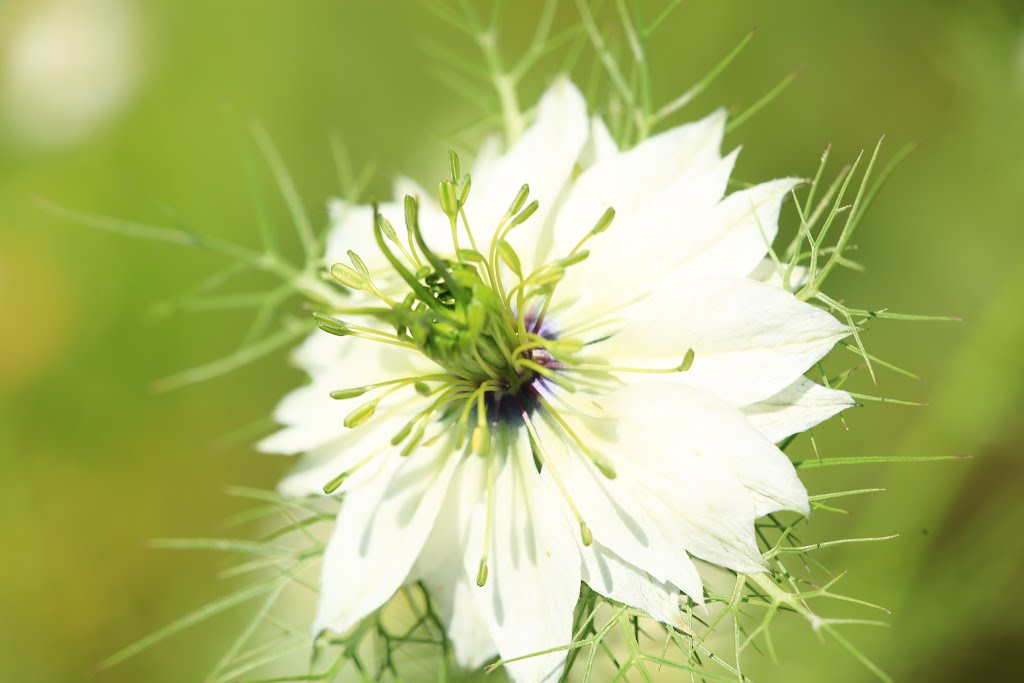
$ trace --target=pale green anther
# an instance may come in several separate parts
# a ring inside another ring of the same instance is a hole
[[[459,158],[456,152],[450,149],[449,154],[449,158],[452,182],[458,182],[461,177],[461,167]]]
[[[416,271],[415,276],[416,280],[423,280],[433,272],[430,266],[425,265]]]
[[[460,206],[464,206],[467,200],[471,187],[471,176],[468,172],[463,178],[459,191],[458,201]]]
[[[393,226],[387,218],[380,214],[377,215],[377,221],[382,231],[387,238],[395,242],[398,240],[397,234]]]
[[[444,213],[452,219],[457,215],[459,210],[458,195],[455,185],[451,180],[443,180],[438,185],[438,196],[441,208]]]
[[[488,576],[488,568],[486,558],[481,558],[476,579],[476,583],[478,587],[483,587],[486,583]]]
[[[529,204],[510,221],[509,227],[516,226],[524,222],[538,209],[539,205],[538,201],[534,200]]]
[[[366,278],[352,268],[343,264],[338,263],[331,266],[331,274],[333,278],[346,287],[355,290],[362,290],[366,288],[367,284]]]
[[[313,316],[318,326],[323,330],[331,334],[338,336],[347,336],[351,334],[351,330],[341,321],[321,313],[314,312]]]
[[[559,339],[556,341],[548,343],[548,347],[554,352],[565,354],[576,354],[583,350],[585,346],[583,341],[576,339]]]
[[[559,282],[564,276],[564,269],[560,267],[551,267],[545,272],[536,277],[531,276],[531,283],[538,286],[551,284]]]
[[[610,464],[600,457],[593,457],[592,460],[594,464],[601,473],[603,475],[609,480],[613,480],[618,476]]]
[[[592,532],[586,524],[586,523],[580,520],[580,529],[581,537],[583,545],[588,547],[592,544],[593,540]]]
[[[348,250],[347,254],[356,271],[368,279],[369,279],[369,270],[361,258],[352,250]]]
[[[506,215],[511,216],[519,212],[525,203],[529,195],[529,188],[528,184],[523,184],[509,208]]]
[[[482,456],[488,455],[490,450],[490,439],[487,430],[485,426],[477,425],[474,429],[471,436],[471,444],[472,450]]]
[[[355,409],[345,417],[343,423],[346,428],[355,428],[365,423],[374,415],[378,401],[373,400],[363,404]]]
[[[558,263],[563,267],[568,267],[580,263],[588,257],[590,252],[584,249],[577,252],[565,258],[558,260]]]
[[[537,297],[547,296],[554,290],[557,283],[557,279],[555,282],[548,282],[545,284],[537,286],[532,290],[532,294]]]
[[[591,232],[592,235],[597,235],[605,231],[609,227],[613,220],[616,213],[614,208],[609,207],[602,215],[597,222]]]
[[[410,433],[415,423],[413,420],[407,423],[392,437],[391,442],[392,445],[397,445],[406,439]]]
[[[431,387],[426,383],[421,381],[414,383],[414,390],[420,395],[426,397],[431,394]]]
[[[433,445],[439,441],[447,433],[444,431],[440,431],[422,443],[422,447],[429,447]]]
[[[678,368],[681,372],[689,370],[692,365],[694,359],[695,353],[691,347],[686,353],[682,362]]]
[[[396,243],[398,239],[398,235],[394,230],[394,225],[391,224],[391,221],[384,217],[384,214],[379,213],[374,218],[374,220],[380,228],[386,238]]]
[[[417,213],[418,209],[415,198],[410,195],[406,195],[404,199],[404,216],[407,229],[410,232],[414,232],[418,219]]]
[[[518,277],[522,277],[521,265],[518,257],[515,251],[506,240],[502,239],[497,244],[497,253],[505,263]]]
[[[369,389],[369,387],[356,387],[352,388],[344,389],[330,392],[330,398],[338,400],[344,400],[361,396],[365,394]]]
[[[400,451],[400,456],[407,457],[418,447],[424,435],[426,427],[421,421],[404,447]]]
[[[339,488],[350,475],[351,474],[347,471],[338,475],[323,486],[323,490],[325,494],[331,494]]]

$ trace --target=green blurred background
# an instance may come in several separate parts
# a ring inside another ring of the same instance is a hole
[[[107,215],[159,222],[168,208],[215,235],[255,244],[255,214],[240,153],[251,118],[260,118],[279,145],[318,224],[325,222],[324,199],[338,191],[327,138],[334,131],[345,137],[356,164],[378,163],[373,187],[382,192],[399,169],[425,181],[443,174],[453,133],[475,116],[470,103],[433,77],[425,43],[462,40],[416,3],[363,0],[8,0],[0,5],[1,126],[0,213],[0,682],[80,681],[157,683],[201,680],[245,615],[226,616],[180,636],[111,671],[93,671],[111,652],[225,590],[214,578],[221,558],[146,548],[148,537],[221,535],[224,517],[242,506],[223,494],[229,484],[270,487],[288,464],[223,437],[268,414],[277,397],[303,379],[279,355],[216,381],[160,396],[151,391],[152,381],[233,349],[248,319],[246,312],[152,317],[152,304],[181,292],[221,264],[209,255],[87,231],[38,210],[36,197]],[[885,486],[888,492],[851,501],[852,516],[816,515],[815,537],[902,535],[888,544],[850,546],[821,555],[831,566],[847,570],[846,592],[890,606],[892,629],[846,632],[885,669],[902,681],[1006,680],[1002,667],[1024,638],[1024,458],[1024,418],[1024,13],[1020,2],[941,1],[683,3],[655,38],[655,95],[665,102],[705,73],[755,25],[759,30],[750,48],[686,114],[692,118],[724,103],[740,111],[796,68],[801,74],[792,88],[726,141],[745,145],[737,175],[749,180],[812,172],[826,143],[845,161],[886,133],[889,151],[913,139],[921,145],[887,185],[856,239],[868,274],[842,273],[832,281],[831,294],[859,306],[964,316],[964,323],[877,323],[864,337],[871,351],[921,374],[919,383],[883,371],[879,389],[860,383],[860,389],[929,403],[924,409],[870,404],[819,437],[825,455],[973,455],[973,461],[868,467],[806,474],[809,489]],[[775,638],[783,668],[755,656],[748,671],[764,681],[871,681],[870,674],[833,644],[820,645],[803,624],[792,624]],[[531,31],[539,3],[510,2],[505,21],[506,43],[520,46]],[[525,87],[531,102],[550,74],[538,73]],[[562,27],[575,20],[568,1],[557,16]],[[286,225],[280,200],[270,210]]]

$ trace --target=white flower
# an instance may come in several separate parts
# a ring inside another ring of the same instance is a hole
[[[808,497],[791,463],[773,443],[806,429],[854,404],[848,394],[816,385],[802,375],[851,330],[770,282],[761,264],[774,237],[781,203],[798,181],[784,178],[724,196],[736,153],[720,156],[725,117],[721,111],[619,151],[599,119],[588,120],[584,100],[572,84],[559,79],[541,99],[533,125],[502,155],[495,140],[487,144],[474,165],[462,222],[459,197],[467,182],[458,170],[439,188],[440,204],[406,180],[396,190],[419,200],[381,206],[376,227],[372,208],[334,202],[328,262],[353,262],[333,271],[354,290],[350,308],[320,319],[323,328],[345,338],[317,332],[294,355],[313,382],[284,398],[275,415],[286,427],[260,444],[265,451],[306,454],[280,488],[289,495],[344,492],[336,527],[325,552],[316,629],[344,632],[387,601],[402,584],[421,579],[439,606],[460,664],[477,667],[497,653],[508,659],[569,643],[581,580],[606,597],[639,608],[666,623],[680,625],[680,591],[701,604],[704,590],[694,558],[749,574],[766,569],[754,536],[755,518],[780,509],[808,514]],[[556,681],[565,652],[528,658],[507,665],[515,681]],[[328,396],[337,397],[370,399],[350,413]],[[536,207],[515,191],[525,182]]]

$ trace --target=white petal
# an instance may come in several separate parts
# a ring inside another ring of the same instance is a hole
[[[722,167],[719,150],[724,132],[725,113],[721,110],[698,122],[683,125],[647,139],[630,150],[609,154],[582,173],[573,185],[563,206],[559,209],[551,254],[557,258],[565,255],[590,230],[609,207],[615,208],[616,218],[612,228],[590,245],[593,257],[605,250],[615,255],[614,242],[629,243],[660,253],[672,248],[681,235],[685,236],[688,230],[688,215],[701,205],[709,210],[721,199],[732,164]]]
[[[468,541],[469,524],[472,512],[485,491],[485,468],[483,458],[470,457],[463,460],[454,476],[434,526],[412,572],[412,576],[424,582],[446,628],[457,662],[466,669],[475,669],[496,655],[497,650],[474,598],[475,578],[467,575],[463,560]]]
[[[451,451],[449,441],[444,440],[431,448],[421,448],[409,457],[400,457],[395,449],[378,457],[373,465],[376,469],[346,494],[322,562],[320,595],[313,633],[327,630],[343,633],[386,602],[405,580],[433,525],[458,459]]]
[[[530,184],[530,200],[537,199],[540,207],[526,225],[522,226],[515,232],[540,229],[569,180],[588,136],[588,121],[584,97],[568,79],[560,76],[549,88],[539,102],[535,119],[503,157],[480,159],[471,172],[473,183],[466,208],[477,243],[483,248],[490,243],[493,232],[523,184]]]
[[[598,116],[592,116],[590,123],[590,135],[580,156],[580,166],[585,169],[595,164],[603,161],[618,154],[620,150],[602,118]]]
[[[797,381],[770,398],[744,407],[742,411],[750,422],[771,442],[776,443],[791,435],[805,431],[847,409],[857,404],[847,392],[824,387],[801,376]]]
[[[374,218],[371,205],[354,204],[341,199],[331,199],[328,204],[328,213],[331,227],[328,233],[325,252],[325,260],[328,264],[339,263],[350,263],[347,254],[348,250],[355,251],[365,261],[372,272],[378,271],[384,267],[383,257],[376,243],[373,230]],[[380,210],[387,215],[396,213],[400,206],[395,202],[387,202],[380,205]]]
[[[752,279],[796,292],[807,283],[809,276],[809,269],[804,266],[794,266],[789,274],[788,287],[785,287],[784,274],[789,265],[785,263],[778,265],[770,258],[766,258],[751,272],[750,277]]]
[[[339,405],[330,399],[329,392],[340,387],[316,383],[303,386],[288,393],[278,404],[274,412],[274,420],[285,426],[259,441],[256,447],[261,452],[288,455],[292,455],[316,448],[327,443],[342,434],[341,421],[345,413],[339,413]]]
[[[446,632],[453,647],[455,658],[458,665],[467,670],[476,670],[497,656],[498,649],[491,635],[474,594],[478,588],[473,580],[463,572],[451,583],[449,603],[440,606],[442,620],[446,623]],[[434,598],[435,592],[432,588],[430,597]],[[458,562],[461,568],[462,558],[458,557]]]
[[[365,424],[353,429],[345,428],[339,420],[329,424],[332,430],[329,440],[301,455],[293,469],[281,479],[277,487],[279,494],[290,497],[324,496],[324,486],[341,474],[352,469],[362,462],[391,447],[390,440],[415,413],[419,407],[407,403],[382,411]],[[304,427],[289,427],[261,442],[275,445],[286,440],[289,445],[294,445],[309,434],[325,434],[327,429],[322,427],[318,433],[312,425]],[[331,494],[339,494],[348,490],[357,479],[349,479]]]
[[[342,402],[330,398],[330,391],[363,386],[386,380],[422,374],[430,365],[423,355],[414,351],[354,338],[342,338],[317,330],[300,345],[293,354],[293,361],[312,375],[312,382],[287,394],[275,408],[274,419],[286,427],[261,441],[257,446],[261,452],[292,454],[316,448],[344,434],[343,418],[360,403],[358,399]]]
[[[485,168],[491,164],[495,163],[503,154],[503,142],[501,133],[493,133],[486,136],[478,148],[477,153],[473,161],[473,168],[477,170]]]
[[[610,229],[586,243],[591,253],[585,262],[568,270],[557,291],[555,312],[577,318],[598,315],[631,299],[661,277],[678,276],[681,262],[688,254],[702,248],[707,238],[700,230],[702,223],[699,217],[713,212],[725,189],[737,155],[734,151],[725,157],[684,173],[643,204],[621,212],[610,200],[605,205],[595,198],[594,203],[581,208],[587,213],[585,218],[576,217],[575,207],[569,204],[559,214],[559,225],[567,224],[587,231],[592,228],[600,213],[591,220],[590,206],[602,209],[613,205],[617,213]],[[552,257],[566,256],[572,247],[566,244],[561,252],[553,252]],[[572,303],[571,311],[561,312]]]
[[[701,241],[689,247],[678,263],[679,275],[691,278],[705,276],[730,277],[746,277],[760,264],[778,232],[778,219],[782,202],[793,188],[803,181],[799,179],[786,178],[765,183],[731,194],[721,202],[705,224],[696,226]]]
[[[788,457],[767,439],[748,421],[740,410],[702,391],[661,382],[639,384],[634,390],[637,402],[645,395],[647,402],[660,404],[673,424],[664,426],[664,433],[672,434],[676,441],[685,443],[705,458],[710,458],[731,472],[732,476],[745,487],[755,503],[755,515],[759,517],[780,510],[792,510],[806,515],[810,512],[807,492]]]
[[[488,561],[488,577],[484,587],[474,587],[474,595],[502,657],[507,659],[569,644],[572,639],[573,612],[578,598],[581,578],[580,560],[573,531],[565,522],[558,491],[538,473],[525,434],[514,437],[507,461],[495,480],[493,492],[493,513]],[[567,653],[562,651],[528,658],[505,666],[511,679],[517,683],[556,682],[561,674]],[[473,516],[473,524],[465,559],[466,572],[475,576],[481,555],[486,521],[486,504],[479,504]]]
[[[587,318],[629,300],[642,286],[659,281],[670,290],[685,285],[687,280],[711,277],[745,277],[759,268],[777,232],[780,206],[787,193],[801,180],[781,179],[735,193],[721,201],[738,149],[723,159],[705,159],[702,165],[686,170],[674,179],[647,179],[650,184],[664,188],[631,209],[632,198],[618,198],[611,187],[588,188],[588,174],[583,175],[559,215],[559,221],[586,230],[606,206],[615,206],[617,213],[611,229],[588,244],[591,254],[585,263],[570,270],[559,288],[556,309],[578,302],[566,315]],[[562,238],[561,250],[568,250],[572,231]],[[651,190],[643,186],[632,194],[644,198]],[[631,183],[609,176],[626,188]]]
[[[725,115],[724,110],[719,110],[700,121],[682,125],[647,139],[631,149],[611,154],[606,143],[602,144],[604,158],[585,171],[576,182],[564,209],[563,216],[579,220],[577,239],[596,221],[608,206],[614,206],[618,212],[627,214],[646,204],[683,175],[708,170],[721,160],[720,149],[724,129]]]
[[[589,547],[580,545],[582,561],[582,580],[595,591],[611,599],[642,610],[661,622],[685,629],[679,602],[680,590],[670,584],[655,580],[647,573],[628,563],[595,540]]]
[[[695,358],[689,371],[672,375],[674,380],[714,393],[735,406],[742,406],[768,398],[793,382],[831,349],[838,340],[848,335],[851,330],[829,314],[797,299],[791,294],[773,286],[746,279],[708,279],[659,287],[654,293],[628,311],[629,319],[623,331],[593,346],[594,353],[608,359],[615,365],[667,368],[679,363],[689,348],[694,350]]]
[[[542,419],[535,422],[541,439],[553,466],[567,486],[574,501],[594,535],[595,543],[601,544],[663,582],[670,582],[679,586],[698,603],[703,601],[703,583],[687,551],[688,536],[677,520],[678,513],[666,496],[653,494],[649,487],[654,480],[647,470],[620,464],[618,458],[612,461],[617,477],[609,481],[576,448],[559,434],[553,425]],[[577,434],[588,441],[597,440],[590,432],[600,424],[561,413],[567,418]],[[734,486],[732,491],[739,501],[739,509],[750,507],[741,490]],[[756,558],[746,564],[755,567],[759,562]],[[662,447],[658,451],[668,457],[668,449]],[[669,472],[668,477],[674,481],[674,474]]]
[[[599,418],[567,412],[559,412],[589,449],[608,462],[616,474],[612,479],[601,473],[570,439],[557,430],[553,419],[536,420],[544,449],[597,541],[662,582],[671,582],[697,601],[702,600],[702,582],[687,553],[738,571],[757,572],[764,567],[754,536],[755,499],[729,466],[732,435],[702,428],[703,411],[693,409],[692,390],[667,382],[647,382],[626,387],[596,400],[607,417]]]
[[[290,353],[290,361],[294,365],[305,370],[312,375],[333,371],[340,354],[344,353],[349,349],[339,347],[338,338],[318,329],[313,332],[297,347]]]

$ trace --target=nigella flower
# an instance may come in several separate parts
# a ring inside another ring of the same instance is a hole
[[[343,494],[336,526],[324,554],[316,631],[345,632],[382,605],[405,583],[422,581],[437,604],[460,664],[476,667],[496,655],[512,658],[568,644],[581,581],[608,598],[641,609],[662,622],[681,626],[680,593],[702,604],[704,587],[695,559],[747,574],[766,570],[754,533],[755,518],[778,510],[808,514],[808,496],[788,458],[774,444],[853,405],[850,395],[818,385],[802,376],[851,329],[770,281],[773,269],[764,266],[783,200],[799,180],[777,180],[725,195],[736,154],[720,155],[725,116],[721,111],[620,151],[599,119],[588,119],[584,101],[572,83],[559,79],[541,99],[533,124],[502,153],[498,142],[486,144],[469,175],[452,156],[452,178],[440,183],[436,198],[406,181],[398,184],[404,202],[371,207],[335,202],[327,256],[335,278],[352,291],[348,306],[318,315],[321,328],[294,355],[313,382],[284,398],[275,415],[286,427],[261,443],[263,451],[305,454],[280,487],[286,495]],[[566,658],[564,650],[509,663],[515,681],[557,680]],[[338,400],[357,400],[357,408],[341,410]]]

